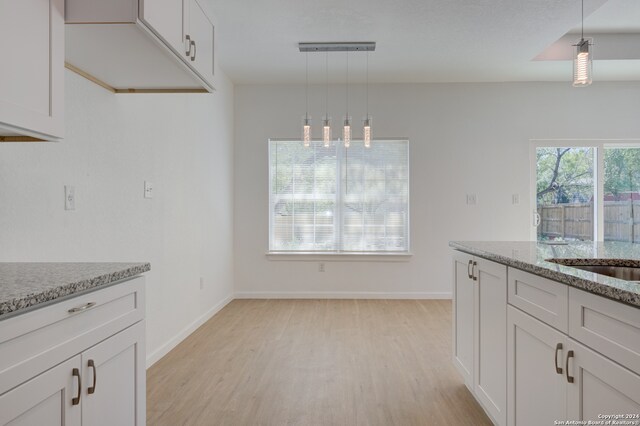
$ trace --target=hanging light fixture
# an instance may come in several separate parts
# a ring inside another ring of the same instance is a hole
[[[325,116],[323,119],[323,143],[325,148],[330,147],[331,143],[331,131],[330,118],[328,114],[328,98],[329,90],[328,67],[328,50],[325,53],[326,56],[325,61],[326,70],[325,68],[326,80],[326,86],[325,109],[326,107]]]
[[[592,82],[592,52],[590,52],[590,46],[593,44],[584,39],[584,0],[581,1],[582,7],[581,36],[580,41],[575,45],[576,49],[576,55],[574,59],[573,72],[573,87],[584,87],[590,85]]]
[[[369,53],[367,50],[366,55],[366,97],[365,95],[366,101],[366,116],[364,120],[363,131],[363,143],[366,148],[370,148],[371,144],[371,136],[372,138],[371,129],[371,117],[368,111],[368,93],[369,95],[368,86],[369,81],[368,76],[369,63],[368,61],[369,57]]]
[[[303,120],[302,137],[303,143],[305,147],[309,147],[311,142],[312,137],[311,132],[311,118],[308,113],[308,53],[305,54],[306,68],[305,95],[306,109],[305,116]]]
[[[351,118],[349,115],[349,68],[349,50],[346,53],[346,113],[344,118],[343,129],[343,139],[345,148],[349,148],[351,140]]]
[[[345,147],[349,148],[352,138],[351,118],[349,115],[349,59],[348,52],[353,51],[375,51],[376,42],[335,42],[321,43],[312,42],[298,44],[300,52],[326,52],[326,110],[323,119],[323,142],[325,147],[329,147],[332,141],[331,137],[331,119],[328,113],[328,94],[329,90],[328,67],[328,52],[347,52],[346,94],[346,114],[344,118],[342,135]],[[307,106],[307,112],[305,115],[303,125],[303,139],[305,146],[309,146],[311,139],[311,118],[308,114],[308,60],[307,62],[307,82],[306,86]],[[365,146],[369,147],[371,140],[371,118],[368,114],[368,55],[367,58],[367,116],[363,127]]]

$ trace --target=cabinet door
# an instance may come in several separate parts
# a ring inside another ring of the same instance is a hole
[[[83,425],[104,426],[117,425],[121,426],[134,425],[144,425],[146,416],[145,391],[144,326],[144,322],[140,322],[82,353],[83,376],[84,380],[82,419]]]
[[[474,323],[474,287],[473,282],[470,276],[471,272],[471,264],[473,260],[472,256],[455,251],[453,255],[453,332],[452,340],[453,344],[453,358],[454,364],[460,372],[469,388],[473,390],[473,367]]]
[[[475,288],[474,297],[475,315],[474,322],[475,326],[474,335],[474,389],[477,397],[499,426],[506,424],[506,317],[507,283],[507,271],[506,266],[482,259],[475,258],[474,262],[475,266],[474,278]]]
[[[73,369],[80,370],[80,356],[76,356],[39,375],[10,391],[0,395],[0,425],[23,426],[52,426],[56,425],[77,426],[81,425],[81,406],[82,398],[74,405],[72,401],[79,393],[79,377],[73,375]]]
[[[184,55],[183,34],[183,0],[140,0],[140,4],[139,15],[141,20],[160,38],[179,55]]]
[[[185,0],[185,9],[184,13],[185,19],[185,38],[188,36],[192,43],[190,56],[188,55],[188,62],[194,67],[196,72],[206,81],[213,86],[214,66],[214,25],[196,0]],[[185,40],[185,47],[189,43]]]
[[[563,364],[567,351],[567,340],[566,336],[516,308],[507,306],[507,366],[508,388],[508,426],[526,426],[553,425],[555,420],[565,420],[567,412],[566,383]]]
[[[3,59],[0,69],[0,135],[24,135],[44,139],[55,139],[63,137],[64,123],[63,113],[64,79],[64,0],[0,0],[0,53]]]
[[[640,414],[640,376],[600,355],[586,347],[569,338],[569,349],[573,350],[574,356],[569,359],[569,373],[574,379],[574,383],[568,383],[568,418],[572,420],[600,420],[597,415],[610,414]],[[637,421],[638,419],[623,419],[618,420],[632,420]]]

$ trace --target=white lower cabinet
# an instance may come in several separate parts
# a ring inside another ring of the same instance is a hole
[[[508,405],[509,409],[508,424],[518,426],[553,425],[555,421],[601,421],[603,415],[619,414],[626,415],[640,415],[640,376],[610,360],[516,308],[508,306]]]
[[[609,414],[634,415],[640,415],[640,375],[634,373],[577,342],[569,338],[569,355],[574,355],[568,359],[568,373],[573,382],[567,384],[568,403],[567,410],[567,418],[574,420],[601,420],[600,416]],[[625,419],[619,420],[632,420],[637,422],[640,418]]]
[[[568,421],[581,422],[614,420],[639,421],[640,409],[640,309],[519,270],[465,253],[453,251],[453,362],[461,374],[468,388],[496,425],[525,426],[553,425]],[[624,416],[615,418],[606,415]]]
[[[79,355],[66,361],[6,393],[0,395],[0,424],[16,426],[51,426],[60,425],[75,426],[81,424],[81,408],[79,403],[73,404],[80,391],[79,372],[81,364],[81,358]]]
[[[129,425],[143,425],[145,421],[145,377],[144,342],[144,323],[141,322],[82,353],[83,375],[85,380],[82,407],[82,424],[94,426]]]
[[[506,324],[507,270],[505,266],[483,259],[460,253],[454,253],[454,363],[464,378],[466,384],[496,424],[501,425],[506,424]]]
[[[89,426],[144,426],[146,419],[145,324],[144,319],[144,278],[138,277],[119,284],[0,321],[0,425],[40,426],[44,425]]]
[[[507,307],[507,335],[508,425],[528,426],[553,425],[555,420],[565,420],[567,399],[563,362],[567,346],[567,337],[558,331],[512,306]]]

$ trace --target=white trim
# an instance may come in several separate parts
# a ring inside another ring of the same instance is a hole
[[[330,252],[323,253],[321,252],[280,252],[275,251],[264,254],[269,261],[301,261],[314,262],[318,261],[329,262],[406,262],[410,261],[413,255],[412,253],[400,252]]]
[[[146,368],[149,368],[167,354],[198,328],[200,327],[234,299],[232,295],[229,295],[191,323],[172,338],[164,344],[147,356],[146,363]]]
[[[430,299],[452,299],[452,292],[297,292],[235,292],[235,299],[409,299],[413,300]]]

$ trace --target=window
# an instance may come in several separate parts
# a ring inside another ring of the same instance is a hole
[[[344,148],[339,142],[324,148],[322,141],[315,141],[307,148],[299,141],[283,140],[269,140],[270,181],[270,226],[269,249],[276,252],[315,252],[338,253],[359,252],[374,253],[409,252],[409,164],[407,140],[373,140],[370,148],[364,148],[362,141],[352,141],[350,148]]]
[[[640,144],[636,142],[598,142],[557,141],[535,143],[535,190],[537,223],[536,238],[541,241],[562,239],[567,240],[584,240],[640,242]]]

